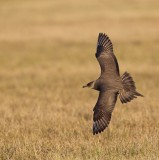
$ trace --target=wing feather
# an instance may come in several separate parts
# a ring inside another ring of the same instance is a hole
[[[105,130],[106,126],[107,128],[111,119],[111,116],[115,106],[117,98],[117,94],[119,93],[114,93],[114,92],[110,90],[111,91],[100,92],[99,95],[98,100],[93,110],[94,111],[93,120],[94,121],[93,124],[93,134],[97,134]]]
[[[113,45],[111,41],[108,36],[103,33],[99,33],[97,44],[97,46],[96,57],[100,65],[101,69],[101,74],[105,74],[109,75],[108,74],[113,76],[118,75],[118,77],[120,73],[119,72],[119,66],[116,58],[113,52]]]

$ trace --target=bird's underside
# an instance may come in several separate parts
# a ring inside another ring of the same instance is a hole
[[[120,78],[120,75],[119,68],[117,60],[113,52],[113,46],[108,36],[102,33],[99,33],[97,44],[97,46],[96,57],[100,65],[101,69],[101,74],[99,78],[93,83],[93,81],[89,83],[85,86],[83,87],[89,87],[93,84],[95,84],[93,88],[99,91],[99,96],[96,104],[93,110],[94,111],[93,118],[93,134],[97,134],[100,133],[105,130],[106,127],[108,127],[111,117],[113,111],[117,100],[117,96],[119,95],[120,100],[123,104],[129,102],[138,96],[142,96],[141,94],[136,91],[135,83],[129,73],[125,72]]]

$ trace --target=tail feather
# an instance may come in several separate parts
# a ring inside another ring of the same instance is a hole
[[[125,103],[129,102],[135,98],[137,98],[137,96],[139,96],[143,97],[143,95],[137,92],[136,89],[135,82],[134,82],[132,77],[131,77],[129,73],[125,72],[121,77],[123,87],[124,88],[119,91],[119,96],[121,103]]]

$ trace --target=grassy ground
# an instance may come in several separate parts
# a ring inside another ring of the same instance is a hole
[[[130,159],[151,160],[159,160],[159,107],[158,100],[159,90],[158,86],[159,82],[159,36],[159,2],[156,0],[126,1],[128,0],[110,1],[85,0],[84,2],[79,0],[57,1],[42,0],[28,1],[17,0],[13,1],[9,0],[2,0],[0,3],[0,159],[5,160],[9,159],[16,160],[59,160],[63,159],[68,160],[120,160]],[[118,59],[121,73],[125,71],[130,72],[136,82],[138,91],[145,95],[145,98],[139,98],[130,103],[122,106],[118,99],[109,128],[102,134],[95,136],[92,135],[92,110],[96,102],[98,95],[97,91],[82,89],[82,85],[97,78],[100,72],[99,66],[94,56],[98,32],[104,32],[108,34],[112,40],[114,45],[114,50]]]

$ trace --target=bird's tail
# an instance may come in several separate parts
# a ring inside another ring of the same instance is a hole
[[[142,95],[136,91],[135,82],[134,82],[132,77],[131,77],[129,73],[125,72],[121,77],[122,83],[123,88],[119,91],[119,96],[121,103],[125,103],[129,102],[135,98],[137,98],[137,96],[142,96],[143,98],[143,95]]]

